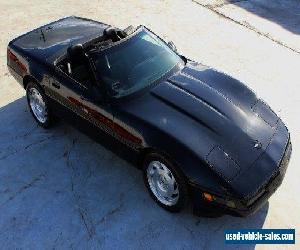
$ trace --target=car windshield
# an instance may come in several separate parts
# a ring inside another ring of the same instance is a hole
[[[120,97],[128,95],[140,90],[148,86],[165,75],[178,64],[183,62],[181,58],[161,40],[156,36],[143,28],[137,33],[129,39],[102,51],[98,51],[91,54],[91,57],[96,67],[97,73],[100,80],[106,84],[109,94],[115,97]]]

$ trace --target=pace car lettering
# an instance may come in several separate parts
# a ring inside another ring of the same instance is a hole
[[[142,143],[142,139],[138,137],[137,137],[129,132],[121,126],[119,124],[115,123],[114,124],[114,131],[120,136],[126,140],[130,141],[136,144],[141,145]]]
[[[95,110],[94,110],[72,97],[68,97],[68,98],[71,102],[85,111],[86,111],[85,113],[89,114],[91,116],[102,124],[112,129],[113,129],[113,121]]]
[[[129,143],[134,145],[130,145],[136,147],[142,144],[142,139],[134,135],[125,129],[123,127],[97,111],[90,108],[79,101],[72,97],[68,97],[69,100],[74,104],[79,107],[87,114],[98,121],[101,125],[103,125],[112,130],[115,132],[115,136],[119,139],[127,144]]]

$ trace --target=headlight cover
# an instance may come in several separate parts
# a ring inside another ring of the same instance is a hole
[[[210,152],[207,156],[206,159],[210,167],[218,174],[222,177],[228,182],[229,182],[237,175],[240,170],[240,168],[238,164],[225,152],[218,146],[215,146]]]

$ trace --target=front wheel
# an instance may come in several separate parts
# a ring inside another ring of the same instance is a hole
[[[187,189],[185,180],[183,176],[173,164],[164,157],[156,153],[152,153],[146,157],[143,169],[144,181],[147,188],[151,196],[160,206],[169,211],[174,212],[178,212],[184,207],[187,200]]]
[[[42,88],[37,84],[33,82],[29,82],[27,86],[26,91],[27,100],[30,111],[34,118],[41,127],[47,128],[50,126],[51,122],[51,118],[50,111],[47,100]]]

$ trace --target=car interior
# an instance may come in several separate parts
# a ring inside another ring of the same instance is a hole
[[[62,71],[87,88],[91,85],[92,80],[91,77],[94,74],[91,71],[89,64],[89,60],[85,52],[93,48],[98,47],[103,47],[108,46],[112,43],[119,41],[135,31],[135,29],[132,25],[123,30],[112,27],[109,27],[105,29],[102,36],[95,39],[91,41],[83,46],[82,44],[78,44],[70,46],[67,50],[67,55],[63,58],[57,63],[57,67]]]

